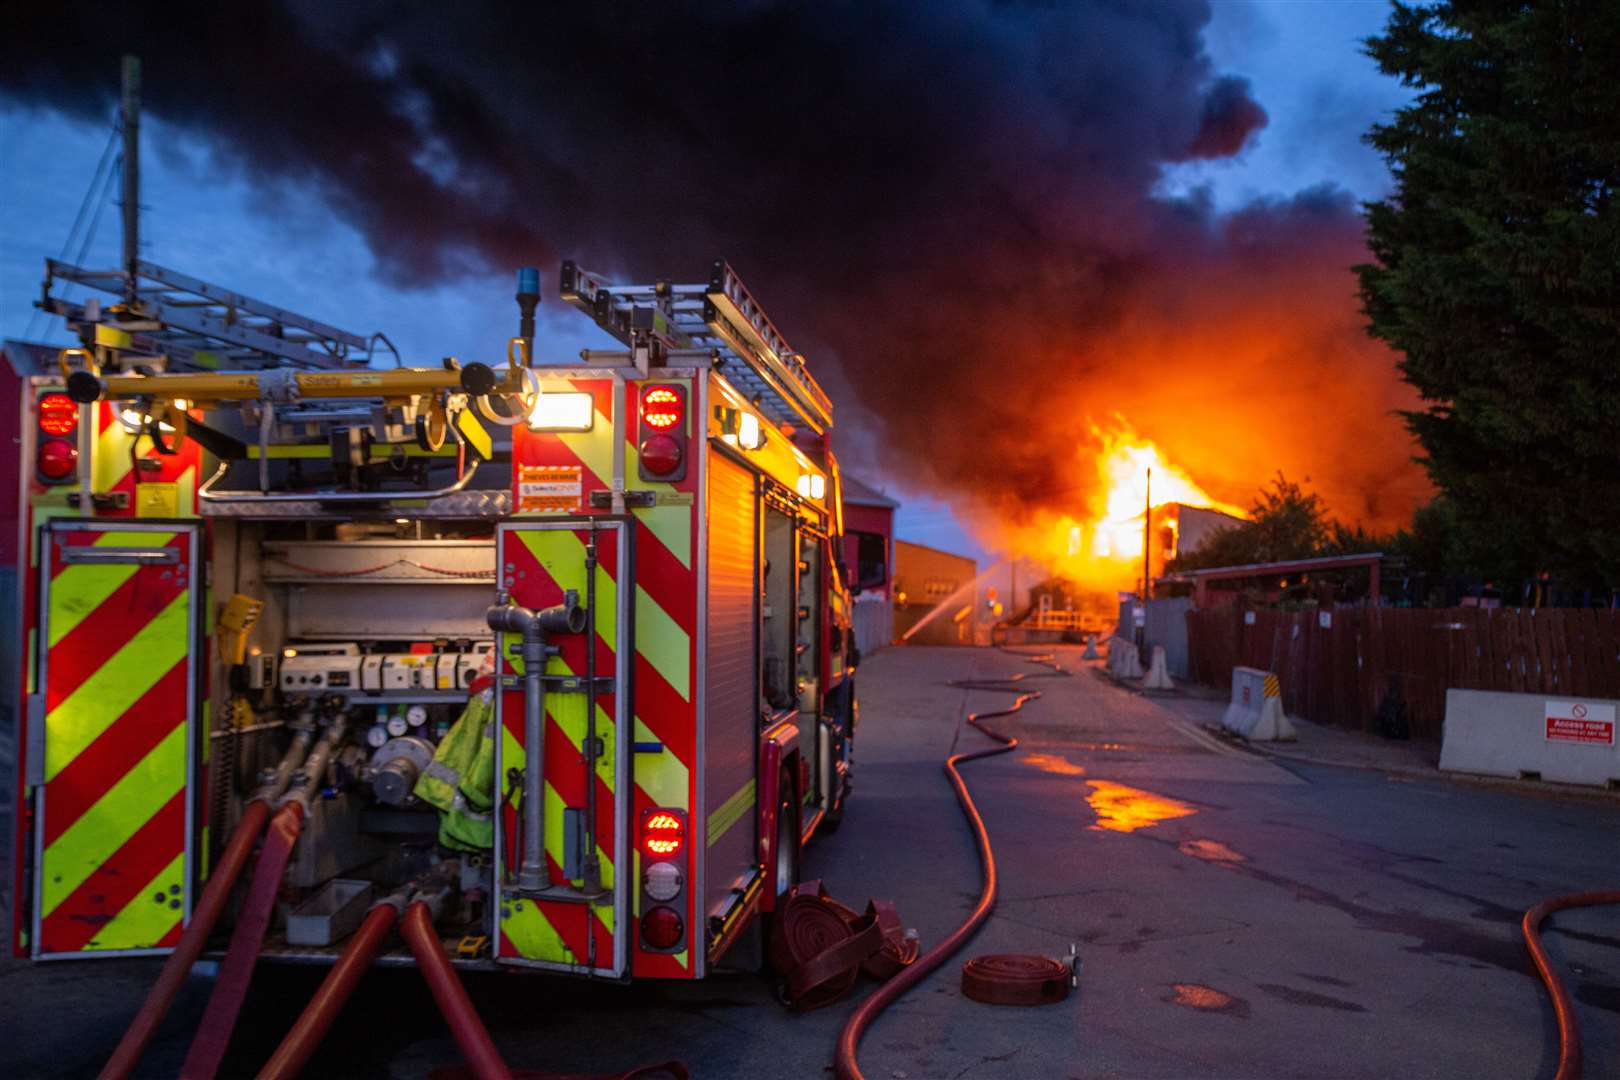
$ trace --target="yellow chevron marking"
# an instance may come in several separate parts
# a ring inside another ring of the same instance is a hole
[[[135,457],[145,456],[153,447],[148,437],[129,434],[118,419],[114,409],[112,422],[97,434],[94,443],[92,469],[92,489],[98,492],[109,492],[133,470],[131,444],[136,444]]]
[[[691,639],[644,589],[637,585],[635,598],[636,648],[685,700],[691,701],[690,673]]]
[[[710,815],[707,828],[707,845],[712,847],[736,824],[755,803],[756,780],[751,778]]]
[[[49,630],[47,648],[53,648],[137,572],[140,566],[125,564],[79,564],[66,565],[49,583],[50,598],[48,616]],[[171,532],[129,531],[111,531],[100,534],[93,542],[93,546],[138,547],[164,547],[176,534]]]
[[[170,891],[175,887],[184,888],[184,855],[183,851],[143,888],[113,919],[98,930],[95,936],[84,946],[84,950],[117,950],[150,948],[156,945],[182,917],[183,908],[171,906],[172,902],[184,902],[183,893]],[[165,898],[161,903],[153,898],[159,893]]]
[[[645,508],[637,508],[632,511],[635,517],[644,523],[657,539],[666,546],[685,568],[691,570],[692,525],[693,519],[691,507],[668,505]]]
[[[62,833],[44,852],[40,918],[48,918],[58,906],[143,826],[183,787],[185,778],[186,725],[180,722],[156,747],[122,776],[88,811]],[[47,791],[46,814],[50,810]]]
[[[46,717],[45,763],[47,783],[78,756],[188,654],[190,594],[183,591]],[[184,719],[183,709],[173,719],[177,724]]]
[[[587,595],[584,566],[587,545],[570,529],[523,529],[518,531],[517,536],[537,562],[561,589],[577,589],[583,604]],[[596,627],[598,635],[615,649],[618,641],[617,624],[618,605],[616,581],[599,561],[596,576]],[[598,536],[598,547],[605,543],[617,543],[617,532],[604,529]]]
[[[568,949],[561,936],[546,918],[538,904],[531,900],[514,900],[503,902],[501,929],[520,958],[568,964],[583,964],[583,958],[575,958]]]
[[[690,776],[688,768],[667,748],[660,753],[634,755],[633,778],[657,807],[687,808]],[[659,737],[637,717],[634,721],[635,742],[657,742]]]
[[[607,414],[596,408],[592,429],[587,432],[550,432],[592,473],[604,484],[611,485],[613,473],[613,452],[614,426]],[[580,392],[569,383],[566,387],[566,392]]]

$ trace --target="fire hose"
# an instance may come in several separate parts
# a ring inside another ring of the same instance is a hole
[[[1554,969],[1540,938],[1539,927],[1546,918],[1559,911],[1579,907],[1620,904],[1620,889],[1569,894],[1545,900],[1531,908],[1523,917],[1522,928],[1528,950],[1552,1001],[1559,1031],[1561,1049],[1555,1080],[1580,1080],[1583,1069],[1582,1043],[1573,1001],[1565,984]]]
[[[259,1074],[257,1080],[289,1080],[301,1073],[393,929],[409,894],[403,892],[382,900],[373,906],[351,938],[305,1009]]]
[[[995,903],[998,885],[995,861],[985,824],[957,767],[965,762],[1010,752],[1018,746],[1018,740],[986,726],[982,721],[1018,713],[1026,702],[1042,697],[1040,691],[1021,689],[1029,673],[1019,673],[1001,680],[956,680],[948,684],[959,688],[1013,693],[1018,695],[1008,707],[1000,710],[969,714],[966,721],[1000,745],[950,756],[943,766],[975,837],[985,880],[977,904],[964,922],[940,942],[881,985],[854,1010],[841,1029],[836,1045],[835,1070],[838,1080],[865,1080],[857,1062],[857,1050],[862,1035],[882,1011],[957,952],[985,921]],[[1015,653],[1052,668],[1053,672],[1033,677],[1067,677],[1067,673],[1049,657]]]
[[[209,1080],[217,1073],[235,1027],[274,909],[282,878],[307,816],[309,805],[321,783],[329,763],[343,742],[348,730],[347,718],[340,714],[331,721],[297,771],[270,824],[244,907],[240,913],[217,981],[180,1074],[187,1080]]]
[[[271,805],[287,789],[293,774],[302,764],[313,739],[312,731],[299,731],[274,773],[249,799],[174,951],[169,955],[151,991],[100,1075],[100,1080],[123,1080],[133,1071],[204,946],[225,905],[235,883],[244,868],[255,843],[270,817]]]

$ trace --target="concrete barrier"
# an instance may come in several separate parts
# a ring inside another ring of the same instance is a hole
[[[1232,671],[1232,697],[1222,719],[1223,727],[1253,741],[1294,741],[1298,734],[1282,709],[1279,678],[1273,673],[1249,667],[1234,667]]]
[[[1155,645],[1152,650],[1149,669],[1143,680],[1143,689],[1171,690],[1175,688],[1167,667],[1166,650],[1163,646]]]
[[[1143,677],[1138,650],[1134,643],[1117,636],[1110,640],[1107,667],[1111,674],[1120,679],[1139,679]]]
[[[1547,695],[1451,689],[1447,690],[1440,769],[1510,777],[1537,776],[1543,780],[1620,788],[1620,738],[1616,734],[1620,701]]]

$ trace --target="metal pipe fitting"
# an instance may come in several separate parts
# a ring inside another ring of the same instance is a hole
[[[563,604],[546,608],[539,612],[513,604],[497,605],[486,610],[486,622],[495,632],[521,635],[518,653],[525,669],[522,677],[525,695],[524,738],[525,758],[522,815],[523,844],[517,882],[519,891],[537,892],[550,886],[544,839],[544,735],[545,701],[544,669],[547,656],[555,650],[546,645],[548,633],[582,633],[587,621],[587,612],[579,606],[577,590],[566,591]]]
[[[333,719],[293,775],[287,791],[277,802],[277,809],[296,803],[306,815],[328,767],[336,753],[341,747],[348,732],[349,722],[346,714]]]
[[[249,797],[249,802],[261,800],[268,804],[273,803],[282,796],[287,789],[295,772],[300,768],[314,739],[314,732],[309,729],[301,729],[296,732],[292,743],[274,770]]]

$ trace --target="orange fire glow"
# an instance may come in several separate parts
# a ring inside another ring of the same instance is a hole
[[[1074,514],[1041,515],[1018,533],[1015,542],[1026,556],[1069,579],[1105,592],[1134,586],[1141,578],[1144,534],[1144,509],[1150,496],[1154,510],[1173,504],[1209,508],[1238,517],[1246,517],[1243,509],[1210,496],[1184,467],[1170,460],[1154,441],[1139,434],[1124,417],[1115,416],[1107,428],[1091,424],[1092,445],[1078,452],[1076,467],[1096,474],[1080,487],[1090,494]],[[1154,514],[1154,571],[1161,569],[1163,556],[1158,544],[1173,548],[1178,523],[1175,516]]]

